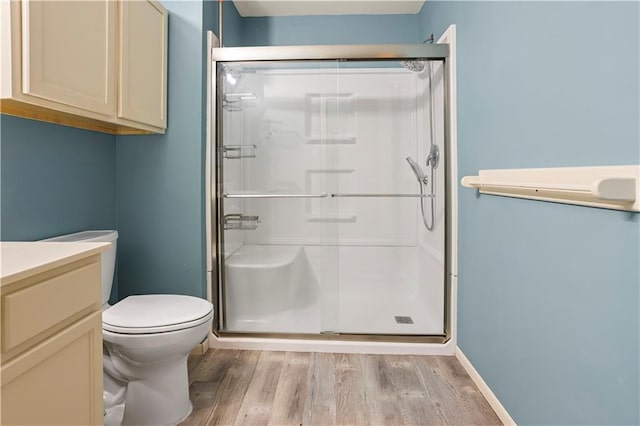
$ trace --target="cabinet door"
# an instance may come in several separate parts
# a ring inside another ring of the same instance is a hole
[[[78,1],[48,1],[22,0],[22,60],[23,74],[22,89],[25,94],[103,114],[113,116],[115,112],[115,23],[116,3],[110,0]]]
[[[120,3],[120,45],[121,57],[119,69],[119,95],[118,116],[130,120],[159,127],[166,128],[166,78],[167,36],[167,12],[160,4],[152,0],[126,1]]]
[[[38,425],[94,425],[103,423],[102,329],[101,312],[98,311],[46,340],[23,354],[7,362],[2,364],[0,402],[2,407],[0,423],[7,425],[19,424]]]

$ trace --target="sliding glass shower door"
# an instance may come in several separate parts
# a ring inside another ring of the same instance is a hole
[[[337,331],[338,281],[339,258],[335,243],[338,239],[337,204],[332,202],[328,191],[335,183],[335,173],[327,173],[335,159],[328,143],[327,114],[335,113],[326,101],[335,90],[337,63],[290,64],[286,68],[270,63],[243,63],[220,66],[218,73],[222,90],[222,141],[218,162],[222,177],[221,216],[223,220],[222,248],[224,253],[224,271],[222,292],[224,307],[223,330],[238,332],[300,333],[316,333]]]
[[[219,239],[218,246],[222,332],[251,333],[332,334],[438,336],[444,334],[445,278],[444,165],[434,169],[433,146],[442,141],[443,105],[441,64],[414,61],[408,66],[397,61],[264,61],[256,62],[219,62],[217,72],[219,137],[217,155]]]

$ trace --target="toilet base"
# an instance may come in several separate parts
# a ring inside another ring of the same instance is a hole
[[[105,426],[121,426],[124,413],[124,404],[119,404],[105,410],[104,418],[103,421]]]
[[[121,426],[124,414],[125,406],[124,404],[119,404],[105,411],[104,422],[104,426]],[[183,422],[191,414],[192,410],[192,405],[191,408],[187,414],[174,425],[177,425]],[[173,424],[168,426],[174,426]]]
[[[195,326],[179,330],[154,333],[134,333],[126,334],[113,332],[103,329],[103,339],[107,352],[104,356],[104,372],[108,375],[115,375],[117,379],[126,383],[126,392],[124,392],[124,409],[122,417],[122,425],[158,426],[178,424],[192,412],[192,405],[189,399],[189,385],[187,361],[191,350],[206,337],[211,325],[213,310]],[[113,417],[118,412],[114,410]]]
[[[135,366],[135,378],[132,373],[127,385],[122,421],[122,425],[172,425],[176,424],[189,415],[192,410],[192,405],[189,399],[189,389],[187,365],[188,353],[146,365],[142,369],[140,365]],[[120,358],[120,365],[116,367],[120,371],[127,371]]]

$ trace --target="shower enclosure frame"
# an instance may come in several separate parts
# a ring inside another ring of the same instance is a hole
[[[210,218],[209,231],[211,255],[210,299],[217,309],[212,328],[213,334],[218,337],[243,337],[289,339],[421,343],[446,343],[451,339],[452,313],[452,260],[451,256],[452,234],[452,220],[451,173],[452,168],[450,123],[451,117],[451,104],[449,84],[450,72],[448,64],[450,49],[448,44],[430,44],[334,45],[211,48],[210,75],[210,106],[213,116],[210,126],[212,143],[211,160],[215,160],[210,172]],[[232,332],[220,330],[225,321],[225,291],[223,247],[224,242],[222,189],[223,179],[223,153],[222,146],[223,131],[222,114],[223,106],[222,91],[217,89],[222,86],[222,76],[217,75],[218,63],[274,61],[292,62],[317,61],[387,61],[391,60],[401,61],[406,60],[438,61],[443,63],[444,118],[444,170],[445,204],[444,224],[445,228],[444,249],[444,335],[361,334],[345,333],[318,334],[271,332]]]

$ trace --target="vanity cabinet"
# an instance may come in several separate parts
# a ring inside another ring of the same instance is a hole
[[[4,425],[23,424],[37,425],[103,424],[103,409],[101,291],[101,273],[100,252],[109,247],[108,243],[3,243],[0,248],[2,275],[0,283],[0,407],[0,423]]]
[[[2,63],[0,112],[7,114],[115,134],[164,133],[166,126],[167,11],[156,0],[118,0],[68,1],[14,0],[0,2],[1,59]]]

